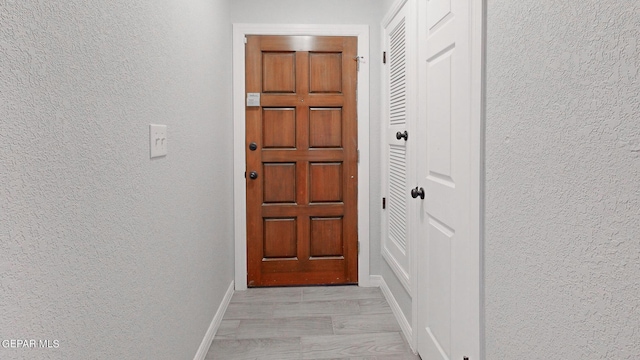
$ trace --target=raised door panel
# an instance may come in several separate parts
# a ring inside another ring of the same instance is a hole
[[[263,199],[264,203],[296,203],[296,163],[265,163],[263,167],[263,188],[264,186],[263,194],[264,198]]]
[[[455,48],[451,48],[450,50],[428,62],[428,72],[431,78],[427,85],[427,113],[427,117],[433,121],[429,124],[431,131],[427,131],[427,163],[429,167],[429,176],[444,182],[450,186],[454,186],[451,170],[452,143],[451,134],[452,129],[451,114],[452,99],[451,88],[451,64],[452,58]]]
[[[267,93],[296,93],[296,52],[262,52],[262,92]]]
[[[309,82],[309,93],[338,93],[342,92],[342,73],[341,69],[342,65],[342,53],[314,53],[312,51],[309,55],[309,67],[310,71]]]
[[[264,244],[263,255],[265,259],[272,259],[295,258],[297,254],[297,222],[295,218],[284,218],[276,219],[266,218],[264,221]]]
[[[310,225],[310,255],[312,258],[331,257],[344,257],[343,231],[343,221],[341,217],[329,217],[325,218],[319,217],[312,217]]]
[[[428,29],[432,29],[442,21],[447,15],[451,13],[451,0],[428,0],[427,3],[428,10],[427,13],[427,25]]]
[[[310,163],[309,200],[311,203],[330,202],[343,202],[343,188],[342,180],[343,178],[342,163]]]
[[[262,121],[262,148],[296,148],[296,112],[295,108],[263,108]]]
[[[426,293],[429,294],[427,298],[426,315],[428,319],[428,335],[431,341],[435,346],[431,349],[439,349],[448,356],[451,352],[451,304],[452,256],[451,247],[455,232],[435,219],[429,217],[427,224],[428,249],[423,260],[428,264],[429,271],[424,274],[427,279],[427,286]]]
[[[342,148],[342,138],[343,134],[342,127],[343,123],[342,118],[342,112],[340,108],[310,108],[309,125],[309,144],[311,148]]]

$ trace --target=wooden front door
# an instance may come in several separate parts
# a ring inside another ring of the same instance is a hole
[[[246,102],[246,161],[248,286],[265,286],[357,283],[357,120],[356,111],[357,37],[287,36],[248,36],[246,44],[246,90],[248,98],[259,99]]]

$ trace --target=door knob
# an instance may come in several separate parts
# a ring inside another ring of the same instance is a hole
[[[425,193],[423,188],[421,187],[419,188],[417,187],[411,190],[411,195],[414,199],[418,197],[418,196],[422,199],[426,198],[425,197]]]
[[[257,148],[257,144],[255,142],[251,142],[249,146],[249,148],[251,151],[255,151]]]
[[[396,134],[396,139],[400,140],[400,139],[404,138],[405,141],[409,140],[408,139],[408,131],[404,131],[403,133],[399,131]]]
[[[255,171],[251,171],[249,175],[250,178],[253,179],[257,179],[258,177],[258,173]]]

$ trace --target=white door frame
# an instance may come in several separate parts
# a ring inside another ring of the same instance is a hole
[[[250,35],[297,35],[330,36],[356,36],[358,40],[358,56],[361,56],[358,76],[357,101],[358,137],[359,160],[358,167],[358,237],[359,243],[358,266],[358,286],[370,286],[369,263],[369,27],[365,25],[341,25],[331,24],[317,25],[295,24],[233,24],[233,80],[234,158],[233,174],[234,182],[234,230],[235,252],[235,290],[247,290],[246,206],[245,165],[246,164],[245,141],[245,36]]]

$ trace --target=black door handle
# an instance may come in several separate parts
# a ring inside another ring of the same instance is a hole
[[[258,173],[255,171],[251,171],[249,175],[250,178],[253,179],[257,179],[258,177]]]
[[[255,151],[257,148],[257,144],[255,142],[251,142],[249,146],[249,148],[251,151]]]
[[[418,197],[418,196],[422,199],[426,198],[425,197],[425,193],[423,188],[421,187],[419,188],[417,187],[411,190],[411,195],[414,199]]]
[[[404,131],[403,133],[399,131],[396,134],[396,139],[400,140],[400,139],[404,138],[405,141],[409,140],[408,139],[408,131]]]

